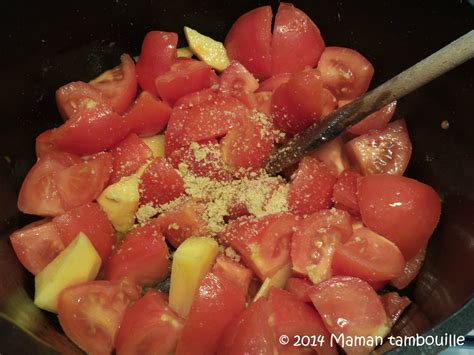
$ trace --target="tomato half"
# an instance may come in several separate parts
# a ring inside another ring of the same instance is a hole
[[[141,204],[146,204],[150,203],[154,205],[164,204],[173,200],[184,193],[184,182],[182,178],[174,168],[163,157],[157,157],[150,163],[142,175],[139,187]]]
[[[310,297],[316,309],[321,316],[326,327],[334,336],[339,337],[342,333],[343,336],[352,338],[356,336],[371,337],[379,336],[384,338],[390,330],[388,320],[383,306],[379,297],[370,285],[364,281],[357,278],[349,277],[334,277],[319,284],[311,288],[309,292]],[[344,350],[349,353],[369,353],[374,347],[355,344],[355,346],[345,343]]]
[[[412,150],[412,146],[404,120],[398,120],[391,123],[382,131],[372,131],[353,139],[346,144],[347,153],[353,163],[363,175],[378,174],[385,173],[399,175],[403,174],[409,162]]]
[[[358,277],[367,281],[385,281],[400,276],[403,272],[405,264],[405,260],[402,254],[396,245],[392,242],[367,228],[360,228],[355,230],[351,239],[337,247],[334,256],[333,263],[333,267],[336,273],[340,275],[345,275]]]
[[[296,296],[297,299],[303,302],[307,303],[311,303],[308,293],[309,290],[313,284],[311,281],[305,278],[295,277],[290,277],[287,281],[285,288],[286,290]]]
[[[371,114],[355,125],[347,131],[353,134],[358,135],[365,134],[372,130],[383,130],[394,115],[397,103],[398,102],[394,101],[381,109]]]
[[[372,64],[366,58],[356,51],[352,49],[339,47],[326,47],[321,56],[317,68],[320,70],[324,86],[331,91],[334,96],[339,100],[351,100],[360,96],[366,92],[370,84],[374,71]]]
[[[334,176],[339,176],[345,169],[349,168],[349,162],[345,151],[345,147],[342,140],[339,136],[338,138],[334,139],[329,142],[322,145],[310,154],[311,156],[316,158],[323,163],[333,172]]]
[[[18,209],[24,213],[42,216],[55,216],[64,213],[64,210],[57,185],[57,174],[62,171],[73,165],[82,162],[78,156],[72,154],[59,152],[53,152],[47,154],[38,160],[28,173],[23,182],[19,193],[18,202]]]
[[[289,187],[288,200],[290,212],[300,215],[307,215],[318,211],[324,209],[330,208],[332,204],[331,196],[336,179],[329,169],[322,163],[313,157],[304,157],[300,162],[297,170],[292,176]]]
[[[402,289],[408,286],[415,278],[418,274],[423,264],[425,257],[426,252],[426,248],[424,246],[416,255],[408,260],[405,265],[404,270],[402,275],[390,281],[391,285],[399,289]]]
[[[306,14],[289,3],[280,3],[276,16],[273,30],[271,55],[272,59],[272,75],[284,73],[294,73],[304,69],[306,67],[312,67],[316,66],[325,46],[323,39],[318,28],[310,18]]]
[[[112,157],[112,172],[110,178],[110,184],[119,181],[122,177],[130,175],[134,173],[149,160],[151,160],[153,154],[150,148],[134,133],[132,133],[123,140],[113,147],[111,148],[110,153]]]
[[[113,351],[115,335],[119,327],[126,310],[130,303],[139,298],[139,291],[134,287],[124,282],[120,283],[115,283],[108,281],[91,281],[71,286],[65,289],[60,293],[58,301],[58,317],[62,328],[67,336],[78,346],[87,353],[98,354],[109,354]]]
[[[391,325],[393,326],[400,317],[405,309],[412,303],[409,298],[405,296],[401,297],[395,292],[390,292],[381,296],[381,300],[386,312],[389,319]]]
[[[197,60],[189,60],[187,61],[175,62],[167,72],[157,77],[155,81],[156,90],[159,96],[166,102],[172,105],[180,98],[188,94],[208,88],[217,83],[219,79],[212,69],[205,63]]]
[[[176,33],[156,31],[152,31],[147,33],[143,41],[139,58],[136,65],[136,72],[139,84],[142,89],[151,93],[157,97],[157,93],[155,83],[155,79],[160,75],[168,71],[176,58],[176,47],[178,40],[178,36]]]
[[[137,78],[134,60],[127,54],[123,54],[121,57],[121,64],[114,68],[106,71],[88,83],[101,91],[109,100],[114,111],[120,114],[124,113],[136,96],[137,90]]]
[[[234,284],[245,295],[247,295],[252,277],[252,273],[250,269],[247,268],[238,262],[233,260],[228,257],[223,255],[219,255],[216,259],[215,263],[211,271],[216,274],[225,278]]]
[[[171,109],[169,105],[156,98],[150,93],[144,90],[138,97],[130,109],[125,115],[125,117],[130,127],[130,131],[140,136],[150,136],[159,133],[165,128],[171,113]]]
[[[338,177],[337,181],[334,186],[333,191],[333,200],[336,208],[338,208],[346,210],[350,213],[357,216],[359,215],[359,208],[357,194],[357,183],[361,175],[349,169],[345,169]]]
[[[16,231],[9,237],[13,248],[18,259],[25,268],[30,272],[35,275],[41,271],[64,249],[64,245],[60,237],[60,235],[54,224],[49,219],[45,219],[30,224]]]
[[[262,78],[270,76],[271,70],[271,47],[272,35],[271,31],[272,19],[272,10],[270,6],[263,6],[250,11],[239,17],[232,26],[227,35],[225,41],[225,47],[230,58],[239,62],[257,77]]]
[[[61,239],[65,246],[69,245],[77,236],[81,231],[85,234],[94,246],[101,258],[102,262],[106,261],[112,249],[115,240],[115,236],[113,228],[106,215],[101,209],[97,203],[89,203],[70,210],[64,214],[53,219],[53,223],[56,227],[59,233]]]
[[[168,248],[159,226],[153,223],[149,223],[135,228],[125,236],[124,240],[119,244],[111,255],[106,266],[106,279],[113,281],[117,281],[123,278],[126,278],[137,285],[141,286],[154,284],[166,278],[169,274],[169,269],[170,265]]]
[[[164,294],[152,289],[147,292],[144,296],[127,309],[122,321],[116,337],[115,343],[117,355],[143,355],[170,354],[174,352],[184,324],[184,320],[179,317],[168,305]]]
[[[197,291],[183,329],[182,335],[178,341],[176,352],[177,355],[184,354],[214,354],[218,347],[218,343],[222,335],[233,319],[237,317],[245,308],[245,298],[243,293],[229,280],[211,272],[206,275],[202,281]]]
[[[440,197],[432,187],[407,177],[383,174],[367,176],[361,179],[358,190],[359,205],[363,222],[369,228],[392,241],[397,245],[407,260],[416,255],[422,247],[424,247],[432,234],[439,220],[441,209]]]

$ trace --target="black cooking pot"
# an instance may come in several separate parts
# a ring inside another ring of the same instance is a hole
[[[32,303],[32,278],[18,263],[8,242],[8,234],[34,219],[17,211],[16,197],[23,178],[35,161],[34,139],[40,132],[61,123],[54,101],[55,89],[71,80],[88,80],[119,62],[119,55],[125,51],[137,56],[145,32],[157,29],[179,32],[183,41],[182,28],[187,25],[213,37],[222,40],[233,22],[239,15],[269,1],[233,0],[217,0],[199,1],[184,0],[162,1],[157,0],[59,1],[2,1],[1,20],[2,47],[4,52],[1,58],[2,98],[0,125],[0,354],[45,353],[73,353],[78,351],[61,332],[55,317],[38,310]],[[443,212],[440,224],[429,245],[426,262],[417,280],[406,292],[415,301],[394,329],[395,334],[412,334],[426,331],[434,336],[446,333],[462,335],[474,328],[474,201],[474,132],[472,128],[474,89],[474,66],[472,60],[400,101],[396,115],[406,118],[414,148],[408,174],[435,187],[443,198]],[[302,0],[293,3],[311,16],[320,28],[328,45],[349,46],[366,55],[376,68],[374,86],[386,80],[474,27],[474,9],[465,1],[392,1],[384,0],[360,1]],[[440,125],[445,119],[451,123],[448,130],[441,129]],[[403,353],[419,353],[422,349],[408,348]]]

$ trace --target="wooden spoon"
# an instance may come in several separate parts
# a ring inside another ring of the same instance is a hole
[[[266,169],[269,174],[276,174],[300,160],[304,155],[312,151],[321,145],[333,139],[364,118],[388,104],[399,99],[461,64],[474,57],[474,29],[466,34],[374,89],[359,98],[327,115],[321,123],[315,123],[304,131],[296,135],[284,146],[271,156]]]

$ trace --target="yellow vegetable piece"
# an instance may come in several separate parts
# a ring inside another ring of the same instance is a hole
[[[229,66],[230,62],[223,43],[216,41],[211,38],[201,34],[198,32],[188,27],[184,27],[184,32],[190,48],[193,53],[201,60],[203,61],[211,67],[219,71],[223,71]]]
[[[142,139],[145,144],[150,148],[153,154],[153,157],[164,157],[165,155],[165,135],[161,134],[162,135],[157,135],[149,137],[143,138]]]
[[[270,278],[266,278],[252,301],[256,302],[259,298],[266,297],[272,287],[279,288],[284,288],[288,280],[292,274],[292,268],[291,264],[287,264],[279,270]]]
[[[135,214],[138,208],[139,202],[139,186],[140,178],[136,175],[132,175],[123,178],[117,182],[107,187],[96,200],[98,202],[108,217],[108,218],[118,232],[126,232],[131,229],[135,222]]]
[[[193,52],[188,48],[190,47],[180,47],[182,48],[177,48],[177,57],[181,57],[190,58],[193,56]]]
[[[35,276],[35,294],[34,303],[40,308],[52,312],[57,312],[57,304],[59,295],[61,291],[69,286],[88,281],[94,280],[98,273],[101,263],[101,258],[87,236],[83,233],[79,233],[77,237],[54,259],[39,273]]]
[[[186,240],[178,247],[173,256],[170,285],[169,298],[169,306],[178,314],[184,318],[188,315],[195,294],[202,280],[211,268],[218,253],[218,243],[213,239],[209,237],[193,237]]]

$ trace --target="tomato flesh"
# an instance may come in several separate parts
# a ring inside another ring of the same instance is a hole
[[[401,297],[395,292],[390,292],[381,296],[381,300],[390,321],[390,324],[393,326],[400,317],[405,309],[412,303],[409,298],[405,296]]]
[[[408,259],[405,265],[404,270],[402,275],[398,277],[391,280],[390,283],[393,286],[399,289],[402,289],[408,286],[415,278],[418,274],[423,264],[424,258],[425,260],[426,249],[424,246],[415,256],[410,259]]]
[[[393,116],[395,111],[397,102],[394,101],[381,109],[371,114],[355,125],[347,131],[353,134],[358,135],[366,134],[372,130],[383,130],[387,125]]]
[[[357,194],[357,183],[361,175],[349,169],[346,169],[339,175],[333,189],[333,199],[336,208],[338,208],[346,210],[350,213],[357,216],[359,215],[359,208]]]
[[[305,278],[295,277],[290,277],[287,281],[285,288],[286,290],[296,296],[298,300],[307,303],[312,303],[309,297],[308,292],[313,283],[309,280]]]
[[[225,278],[234,284],[238,289],[242,291],[243,295],[247,295],[249,288],[252,276],[252,272],[248,268],[224,255],[219,255],[216,259],[216,261],[212,269],[212,272]]]
[[[345,148],[342,139],[339,137],[329,142],[322,145],[309,155],[316,158],[320,161],[324,163],[332,172],[335,177],[339,176],[345,169],[349,168],[349,162],[345,152]]]

